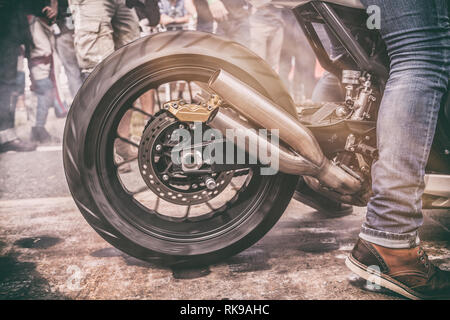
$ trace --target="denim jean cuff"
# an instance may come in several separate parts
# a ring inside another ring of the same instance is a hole
[[[0,131],[0,144],[2,144],[13,141],[18,138],[17,136],[14,128],[9,128],[11,129],[8,129]]]
[[[383,231],[375,230],[364,225],[361,227],[361,231],[359,235],[360,238],[369,242],[385,247],[395,249],[404,249],[413,248],[419,245],[420,241],[419,236],[417,231],[409,233],[403,234],[394,233]]]

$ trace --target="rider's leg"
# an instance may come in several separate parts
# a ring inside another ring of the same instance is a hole
[[[373,188],[374,194],[368,205],[366,220],[362,228],[359,240],[346,263],[351,270],[364,277],[410,298],[428,298],[433,297],[446,298],[450,297],[450,272],[441,270],[431,264],[419,244],[418,229],[423,222],[421,197],[424,190],[424,172],[434,135],[438,114],[443,97],[447,89],[450,72],[450,28],[446,0],[398,0],[394,1],[376,0],[362,0],[365,5],[377,5],[381,10],[381,33],[386,43],[391,62],[390,75],[379,111],[377,130],[380,159],[374,163],[372,170]],[[378,270],[381,274],[370,272],[368,268]]]
[[[368,206],[367,220],[362,229],[361,238],[387,247],[398,248],[406,248],[417,245],[417,231],[422,222],[421,197],[424,190],[424,172],[434,135],[438,114],[443,96],[446,92],[450,73],[450,29],[445,0],[401,0],[397,1],[363,0],[366,5],[378,5],[381,9],[381,33],[386,43],[391,62],[390,77],[380,106],[377,129],[378,138],[379,160],[374,163],[372,173],[374,194]]]

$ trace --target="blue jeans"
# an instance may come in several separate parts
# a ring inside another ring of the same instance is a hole
[[[377,142],[379,150],[379,160],[374,163],[372,169],[373,190],[374,194],[368,205],[366,219],[360,234],[361,238],[379,245],[391,248],[408,248],[416,246],[419,242],[418,229],[423,222],[421,197],[425,188],[424,180],[425,168],[435,132],[439,110],[448,87],[450,72],[450,23],[448,13],[448,2],[444,0],[398,0],[394,1],[378,0],[361,0],[365,6],[376,5],[381,8],[381,33],[387,47],[391,62],[389,78],[380,107],[377,126]]]
[[[48,111],[49,107],[53,106],[55,97],[54,92],[54,87],[53,82],[48,78],[44,78],[46,79],[36,80],[34,83],[36,96],[37,96],[36,118],[35,127],[45,127],[46,121],[47,121]]]
[[[423,224],[422,205],[421,198],[425,187],[424,180],[425,169],[433,139],[439,110],[443,102],[443,98],[448,89],[448,83],[450,75],[450,27],[448,13],[448,2],[444,0],[361,0],[365,6],[376,5],[381,8],[381,33],[386,44],[391,62],[390,75],[379,110],[377,126],[377,144],[379,151],[379,159],[372,165],[372,188],[374,194],[368,204],[366,220],[361,229],[360,238],[388,248],[409,248],[419,244],[418,229]],[[330,101],[342,96],[342,90],[332,75],[326,74],[320,81],[313,95],[314,100]]]

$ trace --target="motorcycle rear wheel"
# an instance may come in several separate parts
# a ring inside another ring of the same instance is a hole
[[[170,81],[194,81],[206,83],[215,70],[223,69],[251,85],[269,98],[278,100],[289,109],[291,101],[278,77],[265,62],[244,47],[212,35],[196,32],[167,32],[138,40],[120,49],[102,62],[87,79],[74,100],[67,119],[64,137],[63,152],[65,173],[72,196],[84,217],[97,233],[112,245],[130,255],[146,261],[160,260],[169,265],[186,265],[211,263],[237,253],[249,247],[266,234],[279,219],[289,203],[294,192],[298,177],[279,173],[273,176],[261,176],[256,170],[246,184],[245,188],[208,220],[181,222],[168,221],[140,204],[123,188],[117,173],[118,169],[112,158],[118,124],[131,105],[141,94]]]

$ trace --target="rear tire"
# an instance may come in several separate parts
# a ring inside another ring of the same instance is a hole
[[[266,234],[279,219],[289,203],[299,177],[279,173],[273,176],[254,176],[248,188],[231,206],[224,209],[224,213],[240,210],[245,213],[229,228],[211,236],[187,241],[166,239],[136,225],[125,216],[136,213],[129,208],[132,203],[121,205],[114,193],[106,187],[103,179],[113,176],[103,165],[104,150],[107,150],[108,139],[106,119],[124,114],[126,110],[124,102],[136,97],[149,89],[148,84],[175,78],[171,75],[180,69],[195,81],[206,81],[216,69],[223,69],[249,84],[293,114],[295,110],[290,97],[277,75],[264,61],[243,46],[222,39],[211,34],[195,32],[166,32],[138,40],[120,49],[103,61],[86,80],[76,97],[68,115],[64,136],[63,152],[65,173],[71,193],[79,209],[89,224],[107,241],[122,251],[143,260],[152,261],[157,257],[167,264],[204,264],[222,259],[248,248]]]

